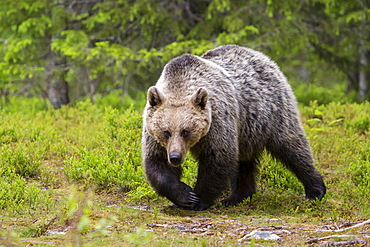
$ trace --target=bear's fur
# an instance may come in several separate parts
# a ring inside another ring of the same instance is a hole
[[[167,198],[179,207],[192,210],[203,210],[213,205],[222,192],[231,184],[231,194],[221,202],[226,206],[236,205],[256,192],[255,178],[257,171],[258,159],[264,149],[268,151],[294,173],[304,186],[307,199],[322,199],[326,191],[322,177],[313,164],[311,149],[300,121],[296,99],[285,77],[277,65],[262,53],[246,48],[233,45],[227,45],[208,51],[201,57],[187,54],[171,60],[165,67],[156,85],[148,89],[147,102],[143,117],[144,121],[142,145],[143,157],[147,178],[158,194]],[[194,189],[179,180],[182,172],[181,165],[189,149],[198,162],[198,176]]]

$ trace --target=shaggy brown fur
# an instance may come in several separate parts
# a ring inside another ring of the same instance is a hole
[[[311,150],[300,121],[295,97],[285,77],[276,64],[263,54],[253,50],[233,45],[229,45],[210,50],[202,56],[184,55],[170,61],[165,67],[156,85],[148,90],[148,101],[145,109],[142,146],[146,175],[153,188],[162,196],[166,197],[176,205],[182,208],[194,210],[204,210],[212,205],[231,182],[231,194],[221,202],[226,206],[236,205],[256,192],[255,176],[257,171],[258,159],[264,148],[290,169],[303,184],[308,199],[321,199],[326,191],[322,177],[313,164]],[[199,163],[197,182],[193,189],[181,181],[181,165],[188,150],[190,150]]]

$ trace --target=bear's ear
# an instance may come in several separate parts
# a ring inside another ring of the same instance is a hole
[[[164,95],[160,92],[159,91],[156,87],[153,86],[148,89],[147,99],[150,105],[153,106],[159,105],[163,103],[164,99]]]
[[[203,108],[206,106],[208,99],[208,94],[207,90],[203,88],[199,88],[192,96],[191,99],[192,103],[197,106],[197,105]]]

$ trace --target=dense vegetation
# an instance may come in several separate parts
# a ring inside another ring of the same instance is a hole
[[[258,182],[259,190],[253,200],[237,207],[227,208],[218,205],[205,212],[192,212],[165,208],[170,202],[157,196],[146,182],[141,165],[140,139],[141,131],[141,110],[143,101],[135,106],[118,109],[107,106],[114,101],[101,99],[98,104],[93,104],[88,100],[57,110],[45,109],[45,102],[35,99],[16,98],[0,111],[0,215],[0,245],[36,245],[57,244],[118,246],[127,245],[138,246],[147,241],[156,246],[184,246],[236,244],[245,234],[259,227],[270,227],[274,223],[285,229],[299,231],[296,235],[283,236],[283,244],[290,245],[304,244],[312,237],[322,236],[323,233],[308,233],[309,228],[313,231],[350,222],[356,222],[370,218],[370,207],[368,197],[370,193],[370,103],[353,104],[334,102],[322,106],[313,101],[307,106],[301,106],[302,118],[313,148],[317,167],[324,174],[328,192],[323,201],[307,202],[304,198],[303,187],[293,175],[267,155],[263,158]],[[189,156],[184,166],[184,181],[192,185],[195,181],[196,163]],[[254,240],[262,245],[274,245],[274,241]],[[282,220],[269,223],[269,218]]]

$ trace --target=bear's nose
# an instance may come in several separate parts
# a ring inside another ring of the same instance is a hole
[[[182,157],[180,153],[175,151],[173,152],[171,152],[169,159],[170,157],[170,163],[174,165],[180,165],[182,160]]]

